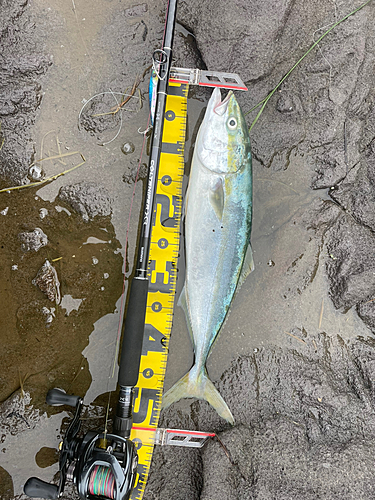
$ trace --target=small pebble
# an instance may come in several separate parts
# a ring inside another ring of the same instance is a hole
[[[109,277],[109,273],[104,273],[103,277],[105,278],[103,279],[108,279]]]
[[[96,257],[92,257],[92,261],[94,265],[98,264],[99,261]]]
[[[38,181],[42,180],[43,176],[43,172],[41,167],[37,165],[34,165],[30,167],[28,174],[29,178],[34,181]]]
[[[48,244],[48,239],[45,233],[39,228],[35,228],[33,232],[27,232],[19,233],[18,237],[21,242],[21,248],[24,252],[33,251],[37,252],[39,249]]]
[[[44,219],[48,214],[48,210],[45,208],[41,208],[39,211],[39,215],[40,219]]]
[[[128,155],[126,154],[131,154],[135,151],[135,147],[133,143],[129,142],[126,142],[121,148],[121,152],[122,150],[123,154]]]
[[[9,208],[10,207],[6,207],[6,208],[0,211],[0,214],[3,215],[7,215]]]
[[[44,306],[42,309],[42,313],[46,316],[46,325],[49,326],[52,322],[55,317],[55,311],[56,309],[52,307],[53,308],[49,309],[48,308]]]
[[[267,265],[270,267],[276,266],[275,265],[274,261],[270,260],[267,262]]]

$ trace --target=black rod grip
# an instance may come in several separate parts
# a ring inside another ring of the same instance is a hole
[[[127,311],[126,316],[124,321],[123,334],[118,381],[120,386],[134,387],[138,380],[140,361],[142,349],[146,310],[148,287],[148,280],[135,277],[132,281],[131,286]]]
[[[46,403],[53,406],[67,405],[75,407],[80,399],[79,396],[70,395],[66,394],[64,390],[55,388],[48,391],[46,398]]]
[[[41,479],[34,477],[30,477],[27,481],[24,486],[24,493],[28,496],[32,498],[43,498],[49,500],[53,500],[58,498],[58,486],[41,480]]]

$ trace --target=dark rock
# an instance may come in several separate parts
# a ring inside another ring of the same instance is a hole
[[[317,147],[310,156],[311,160],[311,165],[314,171],[312,179],[312,187],[315,189],[330,188],[345,178],[347,170],[347,166],[345,162],[344,154],[344,150],[336,144],[333,144],[329,146]]]
[[[128,184],[134,184],[136,180],[136,179],[141,180],[143,180],[147,178],[148,171],[148,167],[147,164],[143,163],[140,166],[138,172],[138,161],[134,161],[129,163],[127,170],[124,174],[123,177],[123,181]]]
[[[313,338],[308,332],[299,351],[274,348],[262,349],[252,356],[239,358],[223,376],[218,388],[234,414],[236,426],[230,429],[205,402],[190,403],[190,412],[182,411],[178,403],[163,412],[162,425],[181,428],[197,428],[217,432],[226,450],[214,439],[200,453],[198,449],[184,454],[169,447],[155,452],[146,495],[154,500],[175,497],[165,493],[175,491],[179,497],[182,480],[186,485],[196,481],[196,489],[184,498],[197,498],[204,500],[240,498],[257,500],[282,499],[314,500],[318,498],[343,499],[357,498],[366,499],[375,498],[372,469],[372,457],[375,450],[375,420],[374,416],[375,376],[375,341],[361,339],[346,345],[339,336],[331,341],[323,334]]]
[[[192,500],[199,500],[202,487],[202,469],[203,465],[200,453],[193,449],[173,447],[175,449],[164,449],[156,446],[153,457],[152,473],[147,484],[147,492],[144,497],[155,500],[160,498],[167,499],[183,500],[187,499]],[[164,476],[167,469],[168,475]]]
[[[39,228],[35,228],[32,232],[23,232],[18,234],[18,237],[21,242],[21,247],[24,252],[32,251],[37,252],[41,248],[48,244],[48,239],[46,234]]]
[[[31,398],[29,392],[23,393],[20,391],[17,392],[0,405],[0,435],[12,435],[14,436],[23,431],[33,429],[39,421],[41,415],[39,409],[34,409],[31,404]]]
[[[98,216],[110,216],[112,211],[111,204],[111,199],[107,190],[103,187],[98,185],[94,182],[83,181],[73,185],[64,186],[60,189],[58,197],[69,205],[77,212],[81,215],[84,221],[87,222]]]
[[[180,67],[194,68],[206,70],[207,68],[203,60],[197,42],[194,32],[187,30],[184,26],[177,22],[176,25],[176,32],[174,41],[176,60],[173,66]]]
[[[330,196],[361,223],[369,227],[375,231],[375,147],[369,148],[365,157],[359,164],[353,167],[343,181],[338,184],[335,189],[330,191]]]
[[[80,118],[80,125],[89,133],[96,136],[98,140],[102,141],[102,134],[106,131],[115,131],[120,125],[120,112],[113,114],[120,101],[116,101],[111,94],[98,95],[98,96],[87,104],[83,109]]]
[[[302,219],[302,223],[305,224],[307,229],[312,229],[316,231],[322,236],[330,226],[331,227],[338,217],[342,215],[342,211],[338,205],[328,200],[317,199],[313,201],[313,202],[309,210],[304,213]]]
[[[0,153],[0,179],[8,183],[17,184],[25,184],[28,169],[34,158],[35,150],[33,145],[34,141],[32,127],[35,121],[36,113],[40,105],[42,98],[41,78],[52,63],[50,57],[43,53],[42,35],[36,36],[36,30],[43,30],[33,18],[27,0],[8,1],[1,2],[0,39],[2,50],[0,57],[0,113],[1,135],[4,140]]]
[[[328,256],[326,266],[330,289],[329,292],[332,300],[336,308],[340,308],[347,309],[358,303],[371,299],[375,294],[375,264],[374,257],[375,235],[368,229],[355,223],[352,217],[348,216],[342,216],[336,222],[327,232],[327,244]]]
[[[359,316],[375,335],[375,302],[372,298],[372,300],[357,305],[357,312]]]

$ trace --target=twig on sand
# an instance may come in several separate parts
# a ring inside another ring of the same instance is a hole
[[[123,100],[125,96],[130,98],[135,96],[131,94],[127,95],[126,93],[120,92],[115,92],[110,89],[107,91],[98,93],[91,97],[86,101],[84,103],[79,113],[78,118],[78,127],[80,127],[80,123],[82,114],[84,109],[91,101],[97,97],[104,95],[111,94],[113,97],[116,103],[115,111],[111,111],[106,113],[93,115],[91,116],[101,116],[110,114],[114,115],[128,101],[128,98],[119,103],[115,95],[121,95]],[[119,127],[116,134],[111,140],[107,142],[99,143],[99,145],[104,146],[108,145],[116,139],[120,133],[122,128],[122,114],[120,114],[120,122]],[[140,83],[144,78],[146,74],[153,65],[149,65],[144,71],[137,84],[137,79],[133,85],[134,92]],[[141,105],[141,94],[139,94],[140,103]],[[140,104],[140,109],[142,107]]]
[[[80,155],[83,161],[77,165],[71,168],[42,180],[27,184],[18,186],[8,187],[0,190],[0,193],[5,192],[18,190],[31,187],[38,186],[42,185],[50,181],[55,180],[59,177],[68,173],[78,168],[87,162],[82,153],[75,151],[76,152],[71,152],[44,158],[36,161],[31,164],[30,167],[40,162],[49,160],[58,159],[76,154]]]
[[[84,364],[85,357],[82,354],[81,358],[81,361],[78,369],[75,375],[70,383],[68,390],[69,393],[73,384],[76,380],[80,374],[83,368],[83,364]],[[58,260],[60,259],[56,259],[54,260]],[[60,258],[61,260],[61,257]]]
[[[117,107],[112,108],[110,113],[114,115],[115,114],[134,96],[135,92],[139,85],[141,81],[141,79],[137,77],[136,80],[135,80],[129,95],[120,103],[116,106]]]
[[[111,114],[114,115],[134,96],[137,89],[139,94],[140,108],[141,110],[141,103],[142,99],[141,94],[138,88],[140,84],[143,80],[146,74],[153,65],[149,65],[144,71],[141,77],[137,76],[133,84],[130,94],[127,94],[128,89],[125,90],[125,93],[121,94],[125,98],[108,112],[104,113],[97,114],[91,115],[94,117],[102,116]],[[114,94],[120,94],[115,92]]]
[[[21,374],[21,372],[19,368],[18,370],[19,374],[19,378],[21,393],[21,398],[24,398],[25,394],[24,389],[24,383],[25,383],[27,379],[30,375],[31,374],[27,373],[26,374],[22,379]]]
[[[284,331],[284,333],[290,336],[303,343],[306,344],[306,342],[302,339],[288,332]]]
[[[346,174],[348,174],[349,169],[348,160],[347,141],[347,132],[346,119],[344,122],[344,157],[346,169]]]
[[[283,185],[289,189],[291,190],[298,195],[300,194],[300,193],[292,188],[292,187],[285,183],[284,182],[273,179],[259,178],[257,178],[257,181],[267,181],[273,183],[277,183]]]
[[[58,152],[60,156],[62,155],[61,150],[59,139],[57,135],[57,133],[55,136]],[[59,158],[59,162],[65,166],[66,164],[64,160],[60,159]]]
[[[46,132],[43,136],[41,140],[41,146],[40,157],[43,158],[44,152],[44,141],[47,136],[52,133],[56,133],[55,132],[54,130],[49,130],[51,131]]]
[[[232,465],[236,465],[236,464],[233,460],[229,451],[223,442],[217,434],[215,434],[215,437],[221,446],[223,448],[224,452],[231,463]]]
[[[1,142],[0,147],[0,151],[1,151],[5,141],[5,138],[1,136],[0,137]],[[1,121],[0,123],[0,135],[1,133]]]
[[[322,321],[324,310],[324,299],[323,297],[322,302],[320,314],[319,323],[318,327],[320,330],[322,322]]]
[[[58,159],[77,154],[80,154],[82,157],[83,159],[83,155],[78,151],[73,151],[75,152],[70,152],[62,154],[55,155],[43,158],[40,159],[35,161],[31,164],[30,164],[29,168],[36,164],[44,161]]]

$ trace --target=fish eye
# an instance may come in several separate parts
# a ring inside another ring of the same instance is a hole
[[[230,130],[234,130],[237,126],[237,120],[234,118],[232,117],[228,120],[227,125]]]

